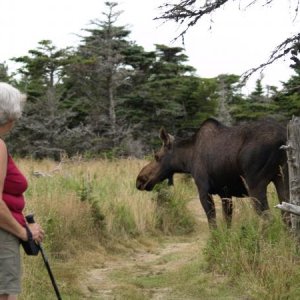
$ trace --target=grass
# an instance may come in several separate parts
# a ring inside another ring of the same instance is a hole
[[[272,210],[272,218],[269,220],[265,220],[254,214],[251,205],[246,200],[240,200],[239,206],[234,225],[231,230],[221,226],[213,232],[205,248],[205,256],[209,271],[210,270],[229,277],[231,282],[248,298],[253,299],[298,299],[300,296],[300,275],[299,268],[300,264],[299,245],[283,223],[279,211]],[[274,189],[270,185],[269,194],[269,199],[271,199],[271,206],[274,206],[277,200],[274,194]]]
[[[116,299],[149,299],[160,296],[167,299],[300,299],[300,263],[299,246],[281,221],[280,212],[272,208],[272,218],[267,222],[256,215],[248,200],[235,199],[233,224],[230,230],[225,227],[218,212],[218,229],[209,234],[206,223],[195,224],[195,220],[187,206],[189,200],[195,197],[196,191],[192,181],[184,177],[176,176],[174,188],[161,184],[151,193],[137,191],[135,187],[135,177],[145,162],[138,160],[83,160],[67,161],[53,173],[57,165],[52,161],[19,160],[18,164],[29,179],[30,187],[26,194],[27,201],[26,212],[34,212],[36,220],[42,224],[48,234],[43,244],[64,299],[85,299],[82,281],[88,269],[101,269],[109,261],[118,259],[117,268],[111,270],[108,276],[114,283],[112,289]],[[18,299],[25,300],[54,299],[54,292],[41,257],[24,257],[23,293]],[[173,243],[188,242],[188,247],[180,249],[176,252],[163,252],[138,262],[132,260],[132,256],[141,249],[147,249],[151,252]],[[278,202],[273,189],[271,185],[268,191],[271,208]],[[52,176],[38,177],[32,176],[36,170]],[[97,289],[97,284],[88,288]],[[219,200],[215,200],[220,211]]]
[[[269,299],[300,299],[300,258],[299,245],[281,220],[281,215],[279,211],[271,209],[273,217],[268,220],[264,220],[256,215],[249,200],[236,199],[233,227],[229,230],[220,220],[218,229],[212,232],[204,246],[199,245],[199,249],[192,249],[193,251],[165,255],[145,266],[140,273],[137,268],[132,274],[128,269],[119,270],[112,274],[113,278],[144,293],[145,299],[152,299],[151,291],[169,289],[163,299]],[[273,187],[269,187],[269,199],[271,199],[271,206],[277,202]],[[178,260],[185,255],[190,255],[189,259],[184,259],[182,264],[178,264]],[[161,271],[152,271],[162,264]]]
[[[150,262],[146,262],[133,268],[124,267],[111,273],[111,279],[118,282],[123,285],[124,289],[128,287],[144,299],[154,299],[156,294],[159,294],[161,299],[171,300],[176,299],[187,299],[191,300],[202,299],[236,299],[237,291],[233,288],[228,289],[229,279],[225,276],[216,274],[207,270],[207,265],[203,259],[202,246],[196,247],[197,243],[193,245],[193,249],[184,249],[183,252],[173,253],[164,255],[156,260]]]
[[[49,161],[18,160],[18,164],[29,180],[29,188],[26,194],[26,213],[34,213],[36,221],[42,224],[47,236],[44,242],[44,247],[49,257],[54,273],[60,282],[63,295],[68,298],[75,299],[81,296],[80,286],[78,282],[81,274],[88,265],[92,265],[94,259],[86,253],[93,253],[104,257],[107,252],[115,253],[129,248],[130,240],[158,236],[164,233],[173,233],[187,231],[193,231],[193,219],[184,208],[186,201],[178,201],[177,194],[186,198],[185,185],[179,184],[168,196],[169,205],[164,205],[159,192],[148,193],[138,191],[135,187],[135,178],[145,161],[129,160],[119,160],[67,161],[58,168],[56,163]],[[40,299],[41,295],[46,299],[53,297],[53,289],[40,257],[24,257],[24,278],[23,282],[24,292],[19,299]],[[37,172],[47,175],[40,177],[32,176]],[[177,221],[181,218],[185,219],[184,224]]]

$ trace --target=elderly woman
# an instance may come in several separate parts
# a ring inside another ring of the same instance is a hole
[[[20,240],[27,241],[31,232],[33,239],[38,242],[42,241],[44,236],[44,232],[39,224],[27,224],[22,212],[24,208],[25,202],[23,194],[27,188],[27,181],[15,164],[7,149],[6,145],[3,138],[12,128],[15,122],[21,115],[26,96],[20,93],[17,89],[6,83],[0,82],[0,176],[0,300],[15,300],[21,289],[21,275],[20,252]]]

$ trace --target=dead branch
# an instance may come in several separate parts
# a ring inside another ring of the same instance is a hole
[[[275,208],[278,208],[282,210],[283,211],[294,214],[298,216],[300,216],[300,207],[296,205],[290,203],[284,202],[282,202],[282,203],[275,206]]]
[[[179,35],[172,40],[175,41],[179,38],[181,38],[184,45],[184,37],[188,30],[198,22],[202,18],[211,14],[221,8],[231,0],[224,0],[204,1],[202,5],[196,0],[178,0],[177,4],[166,3],[158,7],[164,12],[158,17],[154,18],[154,20],[174,21],[180,25],[186,22],[186,25]],[[288,54],[293,49],[294,45],[300,41],[300,34],[297,34],[288,38],[275,48],[267,61],[247,71],[242,74],[242,83],[248,80],[250,76],[260,70],[261,72],[269,65]],[[300,0],[295,0],[295,4],[294,8],[295,14],[294,21],[298,15]],[[253,0],[247,4],[246,8],[258,4],[259,0]],[[264,0],[263,6],[269,5],[275,0]]]
[[[294,45],[300,41],[300,34],[297,34],[293,36],[288,38],[276,47],[274,51],[271,54],[267,62],[263,63],[256,67],[249,70],[242,74],[242,82],[244,82],[248,80],[251,75],[252,75],[259,70],[262,72],[267,66],[271,64],[275,61],[283,57],[289,53],[294,49]]]

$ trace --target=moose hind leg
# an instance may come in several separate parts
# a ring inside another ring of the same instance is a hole
[[[280,173],[275,176],[273,180],[272,180],[275,186],[280,203],[284,201],[285,202],[289,202],[289,187],[288,176],[286,168],[280,168]]]
[[[250,186],[249,189],[249,195],[251,198],[253,202],[253,205],[258,215],[267,215],[268,210],[269,212],[269,207],[266,194],[267,189],[267,185],[266,184],[262,184],[251,188]]]
[[[230,228],[231,227],[233,211],[233,205],[232,198],[222,198],[222,206],[223,216],[226,222],[228,228]]]
[[[289,202],[289,188],[288,177],[286,174],[282,173],[276,176],[273,181],[274,184],[277,192],[278,198],[280,203],[285,202]],[[291,226],[291,217],[289,213],[282,211],[281,210],[282,218],[283,220],[286,225]]]

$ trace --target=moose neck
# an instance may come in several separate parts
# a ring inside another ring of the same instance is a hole
[[[192,169],[192,159],[194,152],[194,145],[195,143],[193,138],[189,138],[189,139],[182,140],[178,142],[174,145],[173,152],[173,164],[172,162],[173,168],[175,173],[191,173]]]

